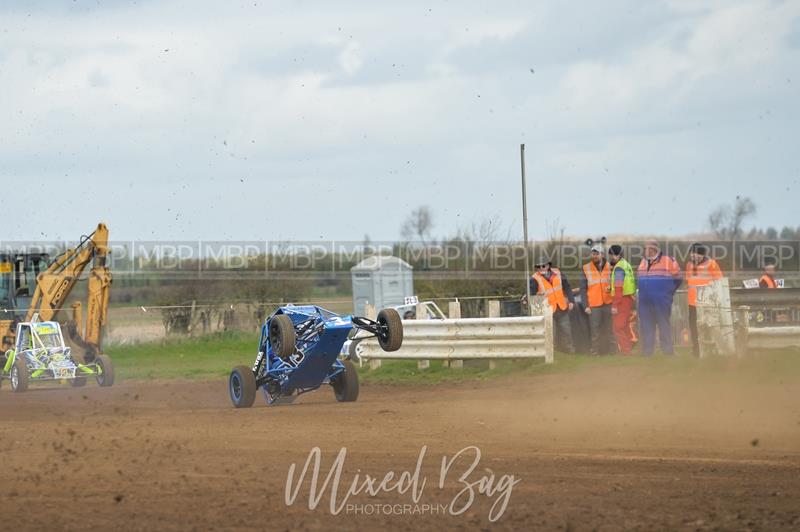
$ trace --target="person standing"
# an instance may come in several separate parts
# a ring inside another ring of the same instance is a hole
[[[759,288],[764,288],[773,289],[780,288],[775,278],[776,272],[776,265],[772,262],[767,262],[764,267],[762,276],[759,280]]]
[[[692,346],[692,351],[695,356],[699,356],[699,341],[697,323],[697,295],[699,287],[710,285],[714,281],[722,278],[722,272],[717,262],[712,258],[707,257],[707,247],[700,243],[695,243],[690,247],[689,260],[686,265],[685,275],[688,287],[687,296],[688,304],[689,328]]]
[[[567,278],[561,274],[560,270],[552,267],[552,261],[542,257],[535,265],[536,271],[530,278],[530,289],[532,294],[545,296],[553,312],[553,318],[557,331],[556,339],[563,352],[574,353],[574,348],[569,313],[574,307],[574,297],[570,288]]]
[[[632,352],[634,337],[631,327],[631,319],[633,315],[635,305],[636,283],[632,266],[623,256],[622,247],[618,245],[612,245],[609,249],[609,262],[611,266],[610,283],[611,309],[613,328],[619,350],[624,355],[628,355]]]
[[[642,343],[642,353],[646,356],[652,355],[655,347],[656,334],[658,334],[661,350],[665,354],[674,354],[674,349],[671,322],[671,309],[675,292],[682,283],[680,268],[674,258],[663,254],[657,241],[649,239],[645,244],[644,255],[638,268],[639,302],[639,320]]]
[[[765,259],[763,271],[762,275],[759,280],[759,288],[766,289],[778,289],[783,287],[783,283],[778,281],[776,278],[776,265],[773,259]],[[776,322],[776,315],[783,311],[775,310],[776,309],[764,310],[764,320],[769,323]]]
[[[585,307],[585,312],[589,317],[590,339],[590,353],[593,355],[608,354],[612,327],[611,304],[612,300],[610,284],[610,265],[606,259],[603,247],[599,245],[594,245],[591,250],[591,260],[582,266],[583,276],[581,284],[581,290]]]

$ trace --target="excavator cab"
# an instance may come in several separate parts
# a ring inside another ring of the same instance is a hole
[[[38,275],[48,269],[50,255],[45,253],[6,253],[0,255],[0,320],[8,319],[24,319],[31,302],[36,288]]]
[[[11,309],[15,308],[12,285],[13,275],[13,263],[9,254],[0,254],[0,319],[11,319]]]

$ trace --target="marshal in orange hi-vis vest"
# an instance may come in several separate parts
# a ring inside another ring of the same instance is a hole
[[[583,271],[587,281],[587,303],[589,307],[598,307],[612,303],[612,297],[610,293],[610,266],[606,260],[602,271],[598,271],[597,266],[591,261],[583,265]]]
[[[701,286],[707,286],[713,281],[722,278],[722,272],[717,262],[713,259],[708,258],[697,264],[689,261],[686,266],[686,279],[688,287],[687,293],[688,303],[691,306],[696,306],[697,302],[697,288]]]
[[[778,286],[774,279],[769,275],[765,274],[759,279],[760,284],[764,284],[766,287],[770,289],[774,289],[778,288]]]
[[[536,294],[546,296],[551,308],[554,312],[558,309],[563,310],[567,310],[567,302],[562,289],[562,280],[560,270],[552,268],[552,274],[549,282],[544,276],[537,272],[532,276],[537,282],[538,289]]]

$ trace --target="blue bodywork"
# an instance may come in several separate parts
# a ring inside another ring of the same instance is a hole
[[[317,306],[286,306],[278,309],[267,319],[262,327],[259,345],[259,354],[253,369],[258,387],[263,389],[268,403],[283,402],[290,402],[298,395],[318,388],[345,370],[344,366],[338,358],[343,345],[354,326],[351,315],[341,316]],[[296,336],[295,353],[287,358],[282,358],[273,352],[269,339],[269,326],[272,319],[281,314],[288,316],[295,326]]]

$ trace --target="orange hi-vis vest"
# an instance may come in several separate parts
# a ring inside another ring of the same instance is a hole
[[[778,288],[777,284],[774,279],[770,276],[766,274],[764,274],[760,279],[760,283],[762,283],[766,284],[767,288],[772,289]]]
[[[708,258],[697,264],[690,261],[687,263],[685,272],[688,289],[687,293],[688,303],[691,306],[696,306],[697,302],[697,288],[701,286],[707,286],[713,281],[722,278],[722,272],[717,262],[713,259]]]
[[[567,310],[567,302],[562,289],[562,280],[560,271],[555,268],[551,268],[552,274],[549,281],[537,271],[532,277],[537,281],[538,290],[536,295],[545,295],[554,313],[557,309],[563,310]]]
[[[610,291],[610,267],[608,261],[605,262],[602,271],[598,271],[597,266],[591,261],[583,265],[583,271],[587,281],[587,305],[590,307],[598,307],[612,303],[612,297]]]

